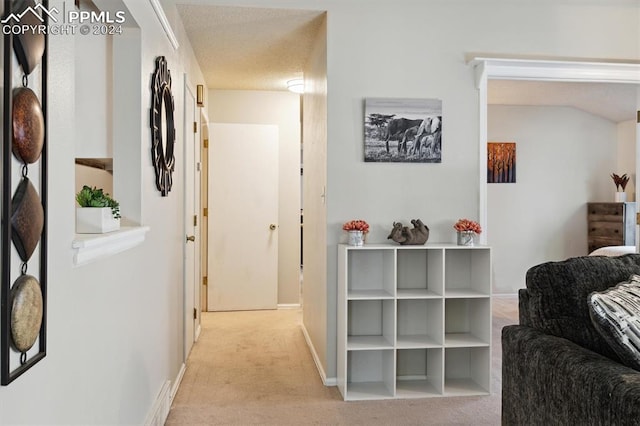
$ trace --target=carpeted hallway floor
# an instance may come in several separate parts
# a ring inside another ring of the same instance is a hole
[[[209,313],[203,313],[201,334],[188,360],[186,372],[165,425],[500,425],[500,403],[501,363],[500,330],[505,324],[517,323],[517,298],[494,298],[493,307],[493,337],[492,396],[353,402],[344,402],[337,388],[323,385],[301,331],[301,311],[295,310]]]

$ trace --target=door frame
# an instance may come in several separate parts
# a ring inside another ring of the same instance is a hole
[[[487,244],[488,225],[487,186],[486,178],[487,174],[488,105],[487,94],[489,79],[595,83],[608,83],[635,84],[639,93],[637,107],[640,111],[640,63],[618,63],[517,59],[482,57],[474,57],[468,62],[474,68],[476,88],[479,92],[479,219],[482,229],[486,231],[480,234],[480,244]],[[640,149],[640,124],[636,124],[636,176],[640,176],[640,161],[638,161],[638,153]],[[640,199],[640,185],[636,185],[636,204]],[[636,238],[636,252],[640,247],[640,238]],[[638,113],[638,122],[640,122],[640,112]]]
[[[200,173],[200,215],[201,219],[200,224],[200,256],[201,260],[200,265],[200,269],[201,279],[199,284],[200,300],[200,312],[208,312],[208,254],[209,250],[208,231],[208,206],[208,190],[209,168],[208,150],[209,148],[209,120],[205,109],[201,107],[199,116],[200,120],[200,162],[201,166]]]
[[[189,83],[188,75],[183,73],[183,163],[184,168],[183,199],[183,232],[193,223],[193,217],[186,212],[187,203],[186,199],[190,186],[193,191],[194,212],[197,212],[196,219],[200,224],[200,188],[199,181],[196,177],[198,173],[200,153],[200,126],[196,125],[194,130],[194,123],[199,123],[200,114],[196,101],[196,92],[193,85]],[[193,283],[187,282],[187,266],[186,262],[187,252],[187,242],[183,240],[183,356],[186,361],[193,343],[197,341],[201,328],[200,292],[201,272],[200,268],[201,252],[199,241],[194,242],[194,265],[190,265],[194,268],[194,276]],[[187,167],[187,146],[189,142],[193,142],[194,162],[192,169]],[[195,122],[187,122],[187,106],[192,100]],[[193,322],[194,333],[190,336],[188,332],[188,322]],[[188,299],[189,294],[194,296],[191,304]],[[192,170],[194,174],[187,176],[187,170]],[[196,314],[194,318],[194,307]]]

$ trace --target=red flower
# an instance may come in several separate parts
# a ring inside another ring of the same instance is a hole
[[[452,226],[458,231],[471,231],[477,234],[481,234],[482,230],[478,222],[473,221],[468,219],[460,219]]]
[[[352,220],[348,222],[344,223],[342,229],[346,231],[353,231],[351,230],[361,231],[365,233],[367,233],[369,229],[369,226],[367,222],[363,220],[357,219],[359,220]]]

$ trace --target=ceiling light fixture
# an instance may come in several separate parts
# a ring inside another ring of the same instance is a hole
[[[300,94],[304,93],[304,80],[300,78],[297,78],[287,81],[287,87],[289,91]]]

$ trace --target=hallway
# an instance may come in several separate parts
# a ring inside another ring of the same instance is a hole
[[[286,310],[245,311],[235,312],[203,312],[202,317],[202,332],[189,357],[185,374],[166,424],[170,425],[199,424],[275,424],[300,423],[300,419],[312,416],[321,418],[328,404],[332,405],[342,400],[337,387],[325,387],[319,376],[301,330],[301,310]]]
[[[319,376],[301,330],[301,310],[280,310],[202,313],[202,333],[188,360],[186,372],[165,425],[285,425],[318,424],[322,425],[425,424],[450,424],[453,418],[457,424],[500,425],[500,393],[501,361],[500,330],[505,324],[517,323],[517,298],[509,297],[493,299],[493,350],[492,395],[484,397],[467,397],[347,402],[343,402],[337,387],[324,387]]]

